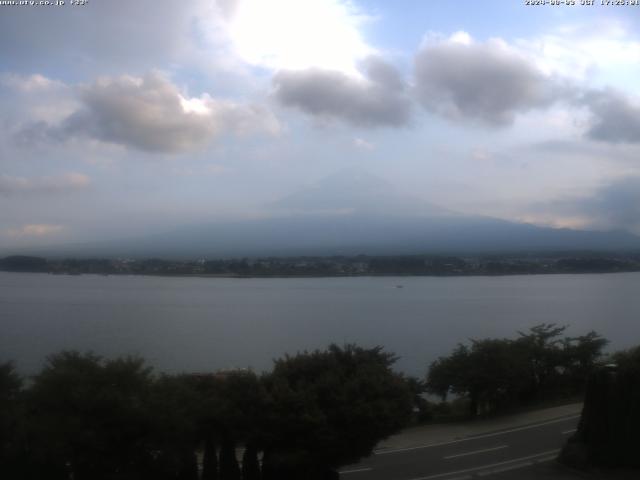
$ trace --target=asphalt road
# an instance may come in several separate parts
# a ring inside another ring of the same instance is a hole
[[[379,451],[358,464],[341,469],[341,479],[346,480],[462,480],[492,475],[530,467],[554,460],[565,441],[575,431],[580,415],[566,417],[502,431],[479,435],[449,442],[405,448]]]

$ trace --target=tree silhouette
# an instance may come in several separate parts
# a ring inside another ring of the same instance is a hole
[[[469,415],[474,416],[482,412],[486,413],[537,400],[575,394],[582,391],[589,373],[594,369],[607,341],[594,332],[575,338],[559,338],[567,327],[558,327],[553,324],[541,324],[531,328],[528,333],[519,332],[520,336],[516,339],[494,339],[472,340],[470,345],[459,344],[449,356],[441,357],[430,365],[427,377],[427,390],[444,398],[450,393],[469,398]]]
[[[248,443],[245,447],[245,449],[242,460],[242,480],[260,480],[260,467],[258,459],[258,449],[254,443]]]
[[[30,455],[35,460],[34,468],[53,472],[52,476],[45,474],[46,478],[72,474],[76,480],[100,479],[124,472],[136,473],[148,460],[144,442],[150,424],[144,408],[150,381],[150,371],[141,359],[129,358],[105,362],[98,356],[74,352],[63,352],[49,358],[46,366],[36,378],[29,392],[30,426]]]
[[[638,408],[640,404],[640,346],[615,354],[612,359],[612,363],[597,369],[590,376],[586,392],[583,410],[577,431],[564,447],[560,457],[563,461],[574,466],[583,467],[591,465],[614,467],[640,467],[639,435],[640,427],[640,412]]]
[[[23,475],[23,451],[22,446],[24,431],[24,413],[21,407],[22,379],[16,372],[13,363],[2,363],[0,367],[0,464],[3,470],[9,477]]]
[[[218,480],[218,462],[216,445],[212,434],[208,434],[205,440],[203,456],[203,461],[202,480]]]
[[[342,348],[332,344],[326,351],[306,352],[276,360],[273,371],[265,380],[271,403],[269,436],[265,439],[263,464],[266,470],[264,478],[326,478],[332,470],[368,455],[379,441],[400,429],[410,418],[412,407],[412,394],[403,377],[393,372],[391,366],[397,358],[378,347],[369,349],[348,345]]]

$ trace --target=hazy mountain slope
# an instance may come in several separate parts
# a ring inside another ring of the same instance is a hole
[[[314,184],[286,196],[271,204],[270,208],[277,213],[302,214],[327,214],[362,213],[382,215],[397,215],[430,216],[448,214],[452,213],[444,208],[406,194],[400,191],[387,181],[360,169],[345,169],[327,177]]]
[[[619,250],[640,249],[640,237],[624,232],[598,232],[548,228],[485,217],[458,214],[400,193],[386,182],[364,172],[348,170],[331,176],[308,188],[292,194],[270,205],[269,217],[254,220],[215,222],[181,227],[139,238],[39,250],[39,254],[63,256],[119,256],[184,258],[277,255],[396,254],[427,253],[542,251],[547,250]]]
[[[185,258],[274,255],[278,256],[297,255],[382,254],[491,252],[574,250],[621,250],[640,249],[640,238],[624,232],[595,232],[544,228],[488,218],[470,217],[443,217],[437,218],[391,217],[352,214],[329,216],[298,216],[237,222],[216,223],[186,227],[161,234],[115,242],[86,244],[52,249],[40,249],[39,254],[62,256],[116,256]]]

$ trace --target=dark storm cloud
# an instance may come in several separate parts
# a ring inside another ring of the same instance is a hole
[[[273,78],[276,99],[284,106],[296,108],[310,115],[323,119],[340,120],[359,126],[371,127],[380,126],[401,126],[409,123],[411,112],[411,102],[407,94],[403,80],[394,68],[378,58],[372,57],[363,62],[364,79],[355,78],[341,72],[314,68],[300,71],[280,71]]]
[[[592,139],[605,142],[620,143],[640,143],[640,104],[635,104],[621,93],[609,89],[601,91],[590,91],[585,94],[583,99],[584,105],[588,107],[593,117],[587,136]]]
[[[454,120],[471,120],[493,125],[506,125],[512,123],[516,114],[549,105],[559,97],[558,86],[554,80],[546,76],[536,68],[534,64],[510,49],[502,42],[495,40],[484,43],[473,43],[468,37],[465,42],[452,39],[426,43],[415,57],[415,80],[418,99],[426,109]]]

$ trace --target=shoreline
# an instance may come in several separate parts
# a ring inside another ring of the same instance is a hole
[[[617,274],[640,273],[640,268],[635,270],[570,272],[562,271],[534,272],[494,273],[452,273],[434,274],[426,273],[422,274],[410,273],[374,273],[352,274],[266,274],[262,275],[220,274],[187,273],[181,274],[155,273],[112,272],[108,273],[90,272],[73,273],[69,272],[29,271],[20,271],[0,270],[0,273],[43,274],[54,276],[75,277],[73,276],[138,277],[192,278],[252,279],[291,279],[298,278],[303,279],[352,278],[415,278],[419,277],[438,278],[472,278],[485,277],[489,278],[504,277],[529,276],[568,275],[602,275]]]

